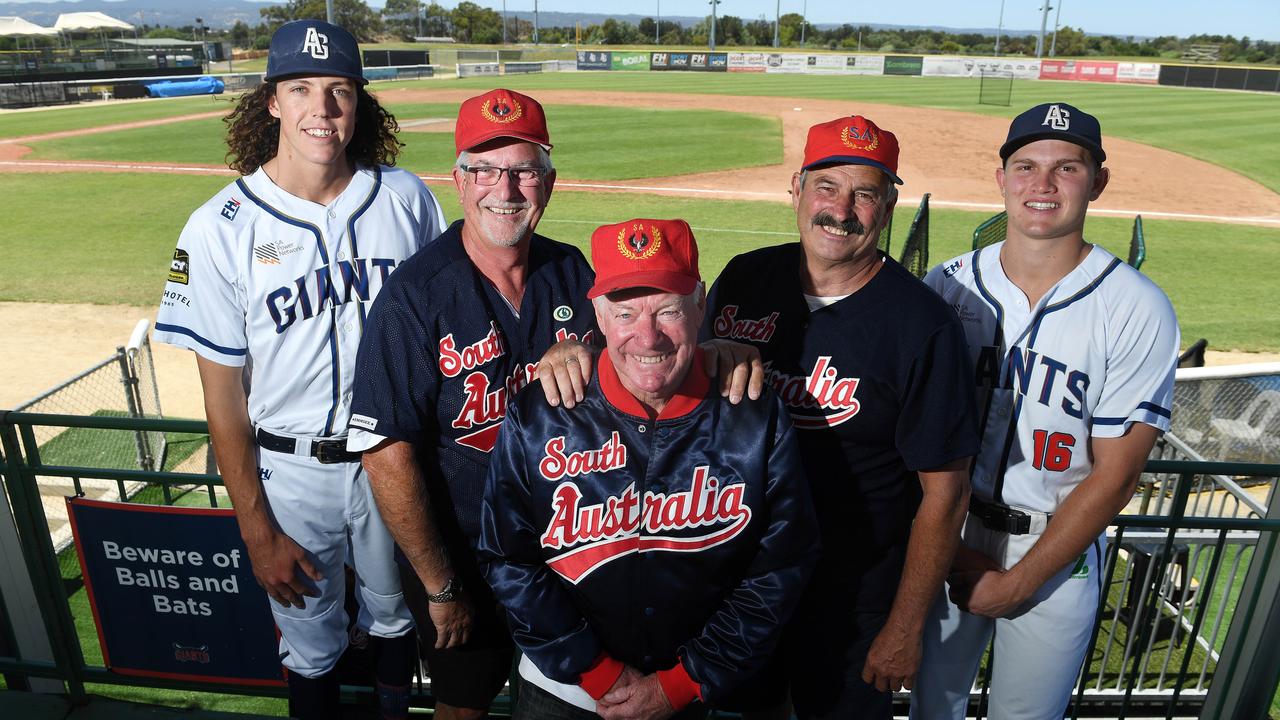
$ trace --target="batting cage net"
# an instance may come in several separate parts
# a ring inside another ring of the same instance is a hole
[[[1140,269],[1146,257],[1146,250],[1145,237],[1141,215],[1136,215],[1134,221],[1127,260],[1128,264],[1136,269]]]
[[[1012,73],[1000,71],[990,71],[982,70],[980,74],[980,81],[979,104],[1002,106],[1010,106],[1013,77]]]
[[[928,247],[929,243],[929,205],[930,193],[925,193],[918,208],[907,234],[899,262],[917,277],[923,277],[929,269]]]
[[[972,249],[977,250],[1005,239],[1007,228],[1007,215],[1004,211],[979,224],[974,231]]]

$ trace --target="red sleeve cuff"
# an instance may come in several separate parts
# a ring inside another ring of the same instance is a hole
[[[658,680],[668,700],[677,712],[696,700],[701,698],[701,688],[699,683],[692,679],[680,661],[673,668],[657,672]]]
[[[624,668],[623,663],[610,657],[606,654],[601,654],[594,664],[583,673],[580,677],[579,685],[595,700],[600,700],[616,682]]]

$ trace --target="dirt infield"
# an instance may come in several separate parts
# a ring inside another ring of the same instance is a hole
[[[781,165],[637,180],[600,183],[560,177],[557,188],[588,191],[631,192],[787,201],[790,174],[800,164],[807,127],[852,111],[867,115],[898,135],[902,149],[900,174],[906,181],[904,197],[916,198],[929,191],[935,206],[993,210],[998,202],[993,178],[998,159],[995,152],[1007,131],[1007,120],[962,112],[808,99],[739,96],[564,91],[544,90],[537,95],[542,103],[671,109],[707,109],[752,113],[781,119],[785,156]],[[1099,212],[1280,226],[1280,195],[1230,170],[1166,150],[1127,140],[1106,138],[1112,182],[1093,210]],[[200,173],[229,172],[222,166],[25,160],[28,142],[211,117],[219,113],[201,114],[82,130],[0,140],[0,172],[113,171]],[[475,91],[465,89],[392,89],[381,90],[380,98],[395,103],[459,103]],[[404,132],[452,132],[452,121],[411,123]],[[1212,207],[1205,204],[1204,187],[1214,188]],[[707,152],[706,148],[690,148],[690,152]]]

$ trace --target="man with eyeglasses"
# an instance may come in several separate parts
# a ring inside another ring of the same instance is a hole
[[[538,359],[557,339],[576,338],[589,342],[596,325],[587,294],[593,274],[580,250],[533,233],[553,190],[555,175],[544,112],[538,101],[514,91],[496,89],[463,102],[455,129],[457,160],[453,175],[463,215],[426,250],[413,256],[392,274],[370,313],[355,370],[349,450],[362,451],[377,503],[400,550],[406,597],[417,619],[423,655],[429,665],[437,718],[482,718],[510,672],[513,646],[496,602],[476,565],[471,542],[477,536],[484,476],[508,400],[532,379]]]
[[[969,459],[979,448],[965,335],[953,311],[903,267],[876,249],[878,236],[891,217],[897,198],[898,141],[894,135],[857,114],[816,125],[809,130],[802,168],[792,176],[791,193],[801,241],[746,253],[731,260],[712,287],[702,334],[756,344],[765,362],[767,381],[789,408],[816,506],[823,554],[786,634],[773,670],[732,705],[753,711],[747,717],[778,717],[786,696],[785,676],[799,718],[891,718],[892,692],[912,686],[921,655],[923,625],[956,549],[967,506]]]

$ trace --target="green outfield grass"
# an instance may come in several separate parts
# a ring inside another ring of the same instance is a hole
[[[1084,107],[1101,118],[1106,134],[1169,149],[1231,169],[1280,193],[1280,143],[1274,142],[1275,119],[1280,116],[1280,95],[1152,86],[1051,81],[1014,81],[1011,108],[977,105],[978,79],[880,76],[815,76],[742,73],[577,72],[495,78],[444,79],[374,84],[370,88],[440,87],[484,89],[499,83],[520,90],[557,89],[788,97],[848,100],[852,112],[863,102],[946,109],[1008,118],[1039,101],[1062,100]],[[0,113],[0,138],[192,113],[211,107],[230,109],[226,104],[203,98],[55,109],[37,112]],[[644,139],[683,144],[690,159],[706,152],[689,152],[689,148],[715,148],[720,155],[728,145],[706,145],[686,134],[696,128],[680,127],[668,134],[663,128],[645,127]],[[201,145],[194,152],[197,157],[216,156],[216,147]],[[554,127],[557,139],[570,137],[568,127]],[[600,122],[586,126],[591,131],[615,126]],[[188,145],[180,137],[168,142],[164,145]],[[750,101],[743,100],[743,112],[751,112]],[[748,136],[737,136],[734,145],[743,143]],[[622,132],[612,133],[623,144]],[[635,127],[624,120],[622,128]]]
[[[225,177],[207,177],[69,173],[42,176],[37,184],[29,176],[0,175],[0,191],[7,200],[8,227],[27,228],[7,241],[9,263],[0,286],[0,301],[118,303],[152,307],[158,300],[176,240],[188,214],[230,180]],[[1184,346],[1206,336],[1214,348],[1280,352],[1280,328],[1274,314],[1274,268],[1280,265],[1280,229],[1176,221],[1145,220],[1148,255],[1143,271],[1168,292],[1179,314]],[[589,193],[560,190],[555,194],[539,228],[542,233],[586,249],[591,231],[598,225],[633,217],[683,217],[691,223],[699,239],[704,276],[712,280],[733,255],[753,248],[795,240],[795,218],[789,206],[780,203],[694,199],[638,194]],[[988,214],[935,209],[932,214],[930,260],[935,264],[969,248],[973,229]],[[1094,217],[1087,226],[1087,237],[1120,254],[1126,251],[1131,225],[1130,219]],[[904,206],[897,210],[892,252],[896,256],[916,208]],[[434,187],[450,219],[461,215],[451,186]],[[50,223],[48,219],[67,216],[66,198],[75,198],[76,222]]]
[[[0,139],[55,132],[65,131],[214,111],[228,112],[232,105],[223,97],[201,97],[158,100],[100,103],[70,107],[17,111],[0,111]]]
[[[546,108],[549,122],[555,131],[557,169],[566,177],[595,180],[621,180],[775,164],[782,162],[781,122],[776,118],[740,113],[704,110],[675,111],[628,108],[553,105]],[[225,126],[220,119],[209,118],[171,124],[35,142],[28,159],[38,159],[220,164],[224,159]],[[406,146],[398,164],[419,172],[448,173],[455,152],[452,132],[401,132],[399,136]],[[458,111],[458,104],[403,104],[391,106],[400,122],[438,119],[451,124]],[[691,147],[716,148],[716,152],[690,152]]]

